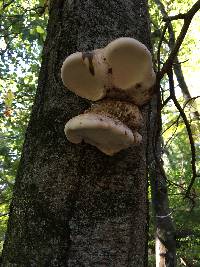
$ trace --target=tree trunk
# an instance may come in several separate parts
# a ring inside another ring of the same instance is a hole
[[[148,10],[146,0],[97,0],[93,1],[69,0],[52,0],[50,6],[50,16],[42,58],[42,62],[37,93],[30,121],[27,132],[20,165],[17,176],[4,248],[2,257],[3,261],[2,266],[60,266],[120,266],[142,267],[147,265],[147,241],[148,219],[146,148],[148,131],[146,127],[147,117],[147,109],[143,107],[144,125],[141,131],[143,138],[143,144],[123,151],[112,157],[104,155],[94,147],[85,144],[75,145],[68,142],[64,134],[64,126],[67,120],[80,113],[89,106],[89,102],[76,96],[64,88],[60,76],[60,69],[66,56],[76,51],[91,50],[102,47],[112,40],[122,36],[134,37],[150,48],[150,36]]]
[[[150,163],[148,167],[149,171],[148,172],[150,177],[152,206],[154,215],[154,219],[155,229],[156,234],[155,241],[156,267],[176,267],[176,247],[175,230],[172,219],[171,212],[169,206],[167,180],[163,166],[163,163],[161,157],[161,124],[162,124],[159,104],[161,99],[158,94],[151,102],[151,112],[148,113],[151,115],[148,126],[150,134],[149,133],[148,150],[148,162]]]

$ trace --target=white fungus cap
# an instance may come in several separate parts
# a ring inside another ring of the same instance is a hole
[[[129,90],[139,84],[143,83],[147,86],[151,87],[155,83],[155,78],[153,77],[149,80],[153,70],[152,67],[152,59],[151,54],[147,47],[140,42],[135,39],[127,37],[123,37],[115,40],[110,43],[105,47],[104,51],[106,59],[109,65],[112,66],[112,78],[113,86],[119,88],[126,90]]]
[[[132,38],[126,37],[122,37],[111,42],[104,48],[95,50],[91,52],[82,53],[78,52],[67,57],[63,64],[61,71],[61,75],[63,82],[67,88],[77,94],[77,95],[90,100],[96,101],[105,97],[108,90],[112,90],[112,97],[115,97],[115,88],[116,90],[116,95],[119,88],[132,102],[138,105],[142,105],[151,98],[151,92],[148,90],[155,84],[155,74],[152,67],[152,58],[148,48],[140,42]]]
[[[106,76],[107,66],[103,58],[103,53],[101,49],[90,52],[83,53],[79,52],[72,54],[64,60],[61,70],[61,77],[64,84],[67,88],[79,96],[87,99],[95,101],[103,98],[106,94],[106,90],[104,87]]]
[[[112,155],[118,152],[123,149],[125,149],[135,143],[135,138],[133,132],[124,124],[118,120],[111,118],[98,114],[87,113],[75,117],[68,121],[66,125],[64,130],[68,140],[73,143],[77,144],[83,142],[87,143],[97,147],[101,151],[107,155]]]

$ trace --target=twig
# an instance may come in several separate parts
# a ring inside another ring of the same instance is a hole
[[[176,57],[179,50],[181,46],[187,32],[193,17],[200,8],[200,0],[198,0],[187,13],[185,13],[183,17],[184,21],[181,31],[177,39],[173,49],[170,54],[168,58],[164,64],[161,70],[158,74],[159,79],[161,80],[166,73],[170,70],[174,62],[174,58]]]
[[[175,129],[171,136],[166,142],[163,148],[164,149],[168,148],[166,147],[169,146],[172,140],[175,136],[178,129],[178,124],[179,126],[178,120],[177,118],[176,122],[177,124]],[[171,124],[170,128],[172,126]]]
[[[185,19],[185,14],[179,13],[181,14],[179,14],[172,16],[165,17],[164,16],[163,21],[167,22],[168,21],[178,20],[181,19]]]
[[[178,122],[181,116],[180,117],[180,113],[179,115],[175,121],[162,132],[162,135],[171,128],[174,124],[178,124]],[[200,98],[200,96],[196,96],[196,97],[191,98],[187,100],[184,104],[182,109],[184,110],[189,102],[196,100],[198,98]],[[171,100],[172,100],[171,96],[169,96],[164,102],[162,106],[163,109],[165,105]]]
[[[187,132],[190,144],[191,152],[191,159],[192,177],[190,183],[187,189],[185,197],[187,197],[188,198],[190,194],[190,191],[195,181],[195,180],[198,176],[196,170],[196,151],[193,137],[191,128],[186,115],[183,109],[176,98],[174,88],[174,86],[173,73],[171,68],[169,71],[168,69],[168,74],[170,90],[171,99],[173,100],[174,104],[178,110],[184,122]]]
[[[167,97],[165,101],[163,101],[161,108],[162,110],[171,99],[171,96],[170,96],[168,97]]]
[[[189,61],[189,59],[186,59],[186,60],[179,62],[181,61],[175,62],[174,61],[173,65],[180,65]]]
[[[158,64],[157,71],[160,72],[160,51],[162,44],[163,41],[165,36],[166,31],[168,27],[168,23],[167,22],[164,26],[160,40],[158,45],[157,54],[157,62]]]
[[[191,98],[190,91],[189,93],[188,87],[184,78],[181,66],[181,63],[179,62],[178,55],[175,56],[173,65],[175,74],[180,88],[181,88],[183,95],[186,100],[190,98]],[[170,49],[170,51],[172,51],[175,45],[175,41],[176,41],[175,35],[172,23],[169,19],[168,21],[168,25],[169,41],[165,42],[166,38],[164,38],[165,43],[166,42]],[[166,10],[164,5],[161,0],[155,0],[155,2],[157,5],[163,17],[166,18],[168,17],[168,14]],[[161,31],[157,30],[160,34],[161,37]]]
[[[197,1],[187,13],[181,14],[180,14],[173,16],[165,18],[164,17],[164,21],[168,21],[171,20],[169,21],[180,19],[184,19],[184,20],[188,18],[189,17],[191,17],[191,19],[200,8],[200,1]]]
[[[3,0],[3,9],[6,9],[7,7],[13,3],[14,3],[14,0],[9,1],[11,2],[5,3]]]

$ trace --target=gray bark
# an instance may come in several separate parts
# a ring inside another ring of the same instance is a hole
[[[142,109],[145,123],[141,132],[143,136],[143,144],[123,151],[112,157],[106,156],[94,147],[85,144],[75,145],[68,142],[64,135],[64,126],[66,121],[89,107],[88,101],[81,99],[65,89],[60,78],[60,70],[62,63],[66,56],[76,51],[90,50],[104,46],[110,41],[118,37],[127,36],[134,37],[150,48],[150,36],[148,10],[146,0],[97,0],[93,1],[69,0],[51,0],[50,15],[42,58],[42,62],[37,93],[25,141],[20,165],[17,176],[10,212],[9,224],[2,256],[3,261],[2,266],[60,266],[117,266],[121,267],[125,266],[140,267],[147,266],[147,237],[148,223],[146,150],[147,131],[146,127],[147,113],[146,108]]]
[[[174,225],[172,220],[171,211],[169,205],[168,195],[167,180],[163,166],[163,163],[161,157],[161,140],[160,136],[162,123],[160,113],[160,108],[158,103],[160,103],[160,97],[156,96],[151,103],[151,112],[148,113],[152,115],[151,116],[149,122],[149,128],[153,130],[150,131],[148,146],[148,158],[149,166],[149,170],[148,172],[150,177],[152,206],[153,210],[155,229],[156,234],[155,239],[156,267],[175,267],[177,262],[176,261],[176,247],[175,230]]]

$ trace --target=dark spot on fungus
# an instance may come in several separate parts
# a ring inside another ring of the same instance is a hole
[[[141,88],[141,84],[139,83],[138,82],[135,86],[136,90],[137,89]]]
[[[153,94],[155,90],[155,86],[154,86],[150,88],[149,88],[148,92],[150,93],[148,94]]]
[[[108,70],[108,74],[112,74],[112,68],[109,68]]]
[[[93,50],[92,52],[88,51],[90,52],[82,52],[82,57],[84,61],[86,58],[87,58],[89,62],[89,70],[90,72],[94,77],[95,73],[93,63],[92,61],[93,57]]]

